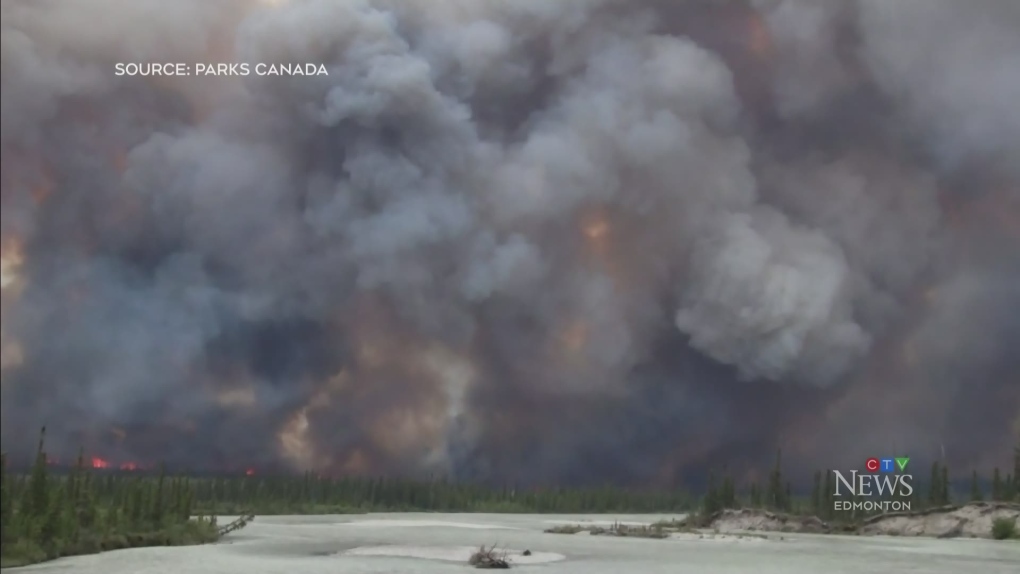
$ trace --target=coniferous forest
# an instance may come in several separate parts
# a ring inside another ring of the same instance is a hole
[[[386,512],[596,513],[695,513],[704,517],[729,508],[758,508],[778,512],[813,515],[830,522],[852,523],[866,517],[866,513],[833,511],[832,472],[815,472],[810,492],[793,487],[806,481],[785,477],[780,454],[764,483],[738,485],[726,474],[709,473],[707,488],[697,496],[680,489],[570,488],[523,489],[465,484],[442,480],[412,480],[391,478],[329,477],[311,475],[269,477],[253,476],[191,477],[170,476],[163,472],[125,472],[91,468],[80,454],[76,465],[62,473],[48,467],[42,438],[30,473],[9,473],[5,459],[2,489],[2,540],[5,565],[33,562],[69,555],[138,546],[195,544],[213,541],[218,537],[215,516]],[[925,481],[915,482],[911,506],[914,511],[974,500],[1020,501],[1020,445],[1015,451],[1013,472],[1002,474],[997,468],[988,480],[973,472],[958,481],[945,464],[935,463]]]
[[[196,544],[218,539],[216,518],[193,517],[194,488],[187,478],[167,476],[163,473],[150,477],[100,477],[87,468],[83,456],[79,455],[77,462],[68,472],[59,475],[51,472],[47,464],[43,429],[33,467],[28,475],[15,475],[8,472],[6,454],[2,461],[2,508],[0,512],[0,537],[4,567],[27,564],[64,556],[143,546]]]

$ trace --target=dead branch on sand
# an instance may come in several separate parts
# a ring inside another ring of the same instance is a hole
[[[487,548],[483,545],[469,558],[469,564],[477,568],[490,569],[510,569],[510,564],[506,557],[506,552],[496,553],[495,544],[491,547]]]

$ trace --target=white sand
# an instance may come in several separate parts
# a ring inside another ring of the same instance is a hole
[[[496,544],[498,549],[512,549],[510,556],[518,571],[554,574],[905,574],[1017,574],[1020,570],[1020,543],[979,540],[942,540],[918,538],[786,535],[770,540],[680,536],[664,540],[548,534],[542,532],[551,522],[576,523],[580,517],[565,516],[438,514],[396,514],[359,516],[261,517],[220,544],[196,547],[135,549],[66,559],[11,572],[38,574],[437,574],[474,572],[465,562],[474,548]],[[587,517],[593,522],[639,522],[640,516]],[[526,548],[533,552],[530,563],[518,554]],[[644,523],[659,521],[661,516],[648,516]]]

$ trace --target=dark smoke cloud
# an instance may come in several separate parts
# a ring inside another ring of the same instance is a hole
[[[960,464],[997,464],[1019,430],[1020,254],[1020,123],[1020,11],[1009,0],[671,2],[610,0],[534,2],[312,0],[303,2],[11,1],[2,7],[2,231],[6,264],[3,303],[3,447],[22,453],[38,425],[49,425],[53,451],[68,457],[80,444],[104,458],[213,468],[291,468],[364,473],[443,473],[480,480],[670,482],[721,464],[752,469],[783,445],[801,465],[856,463],[857,454],[894,447],[921,457],[947,444]],[[321,62],[329,76],[135,78],[114,76],[115,62],[229,62]]]

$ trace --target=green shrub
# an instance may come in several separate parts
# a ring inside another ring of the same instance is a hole
[[[1020,538],[1020,532],[1018,532],[1017,526],[1015,518],[999,518],[994,520],[992,527],[992,537],[996,540],[1003,540]]]

